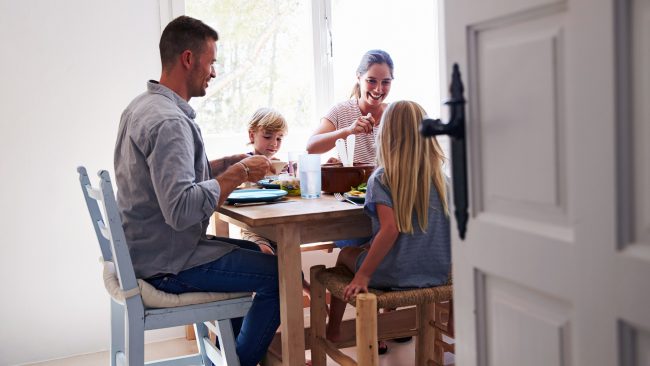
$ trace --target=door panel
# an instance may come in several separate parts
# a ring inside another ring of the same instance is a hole
[[[484,279],[486,287],[486,325],[485,329],[489,332],[484,337],[489,358],[488,364],[506,366],[518,366],[522,365],[533,366],[547,366],[552,365],[565,366],[570,364],[569,349],[571,308],[569,304],[554,297],[529,288],[523,287],[511,281],[495,276],[485,275]]]
[[[465,241],[454,235],[452,247],[456,314],[456,362],[460,365],[647,365],[649,357],[650,296],[650,114],[650,0],[569,0],[565,1],[453,0],[444,2],[445,43],[447,75],[457,61],[467,86],[467,136],[470,189],[470,219]]]
[[[631,49],[633,75],[631,87],[633,91],[633,127],[635,139],[634,143],[635,169],[631,172],[635,174],[634,190],[637,204],[637,209],[634,222],[634,242],[640,245],[650,246],[650,190],[647,189],[650,185],[650,142],[650,108],[650,58],[650,0],[635,0],[632,5],[630,22],[632,31],[632,51]]]
[[[476,213],[496,213],[510,217],[561,226],[567,226],[566,178],[564,137],[565,132],[563,72],[564,44],[562,37],[562,18],[558,13],[524,21],[520,16],[502,20],[484,29],[474,27],[470,34],[472,69],[477,71],[475,77],[478,98],[469,102],[474,112],[473,121],[480,133],[479,149],[476,170],[489,172],[479,183],[474,202]]]
[[[616,314],[620,329],[618,341],[621,365],[627,366],[650,365],[650,317],[648,307],[650,303],[650,290],[646,280],[650,277],[650,167],[648,163],[650,159],[650,77],[650,0],[616,1],[617,17],[617,73],[618,77],[616,93],[619,97],[617,115],[621,131],[617,131],[619,180],[618,185],[619,208],[618,223],[618,249],[615,259],[617,278],[616,296],[619,300],[616,305]]]

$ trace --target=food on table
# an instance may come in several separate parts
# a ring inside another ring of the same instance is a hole
[[[352,189],[354,190],[352,190],[346,193],[350,196],[361,198],[365,198],[366,193],[358,190]]]
[[[288,179],[273,181],[272,184],[279,184],[281,189],[287,191],[287,195],[290,196],[300,196],[301,193],[300,188],[300,180],[295,178],[290,178],[292,179]]]

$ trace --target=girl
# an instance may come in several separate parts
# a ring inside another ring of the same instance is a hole
[[[347,301],[361,292],[367,292],[369,287],[394,290],[437,286],[447,282],[450,268],[450,233],[448,212],[446,180],[442,168],[444,158],[442,150],[434,138],[424,138],[419,133],[419,125],[426,114],[422,107],[415,102],[401,101],[390,104],[384,113],[377,138],[377,168],[369,179],[364,210],[371,217],[373,236],[368,246],[343,248],[338,256],[337,265],[343,265],[356,274],[345,290],[343,300],[333,297],[330,308],[329,321],[326,332],[328,339],[335,341],[340,339],[340,325]]]

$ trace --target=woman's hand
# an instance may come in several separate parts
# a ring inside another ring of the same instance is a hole
[[[327,161],[327,164],[337,164],[342,162],[337,158],[335,157],[330,157]]]
[[[375,125],[375,120],[369,112],[366,116],[362,116],[358,118],[348,127],[348,131],[352,134],[359,134],[364,133],[368,134],[371,133]]]
[[[345,287],[344,292],[344,301],[348,301],[354,297],[359,293],[364,293],[368,292],[369,277],[363,275],[357,272],[354,277],[352,281]]]

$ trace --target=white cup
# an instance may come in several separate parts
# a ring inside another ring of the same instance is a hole
[[[321,159],[320,154],[303,154],[299,156],[298,163],[299,169],[301,197],[307,199],[320,198],[321,194]]]
[[[271,164],[274,170],[275,170],[275,174],[278,175],[281,173],[285,166],[287,166],[288,163],[286,162],[274,160],[271,160]]]

